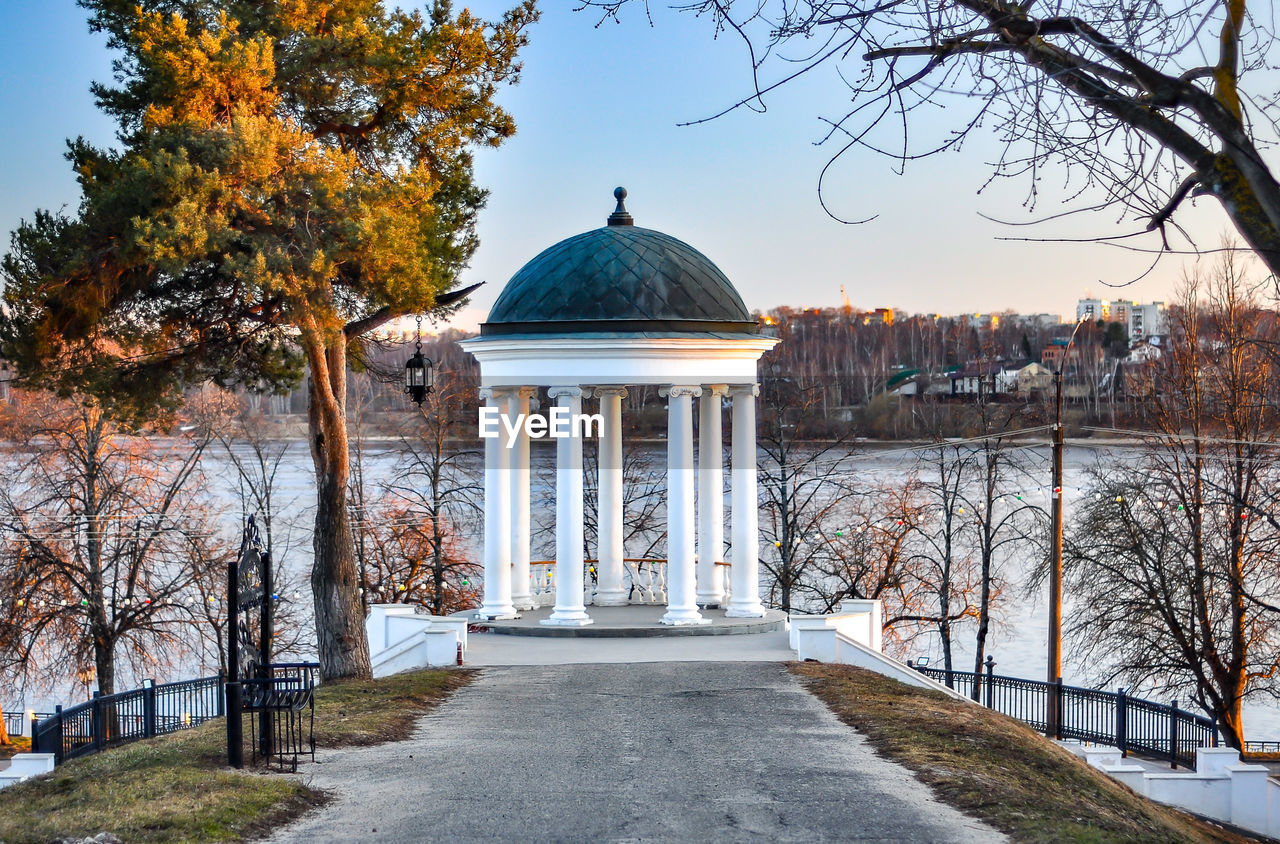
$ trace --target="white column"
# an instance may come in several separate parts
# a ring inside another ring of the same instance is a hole
[[[692,397],[701,395],[701,388],[694,386],[672,386],[662,391],[667,395],[668,417],[667,561],[667,611],[660,622],[670,625],[686,625],[710,623],[699,614],[696,601],[694,481],[692,414]]]
[[[757,465],[755,399],[759,392],[757,385],[733,385],[729,389],[732,405],[732,453],[731,474],[732,534],[731,597],[726,613],[727,617],[760,617],[765,615],[765,609],[759,599],[759,555]]]
[[[724,601],[723,567],[716,564],[724,559],[723,461],[721,413],[721,398],[727,390],[726,385],[711,385],[703,388],[699,406],[698,479],[698,499],[697,582],[696,601],[702,607],[721,607]]]
[[[582,412],[582,389],[575,387],[555,387],[548,391],[549,397],[557,401],[557,410],[560,414],[552,416],[550,433],[555,437],[557,449],[556,476],[556,604],[550,617],[541,621],[543,625],[580,626],[591,624],[593,620],[586,614],[583,597],[584,537],[583,512],[583,443],[578,431],[572,429],[573,420]],[[570,436],[555,436],[567,429]],[[557,426],[558,416],[563,418]]]
[[[621,403],[628,393],[621,387],[600,387],[594,391],[599,398],[603,425],[598,447],[597,565],[597,586],[594,603],[599,606],[626,606],[629,597],[624,585],[623,473]]]
[[[505,446],[499,422],[499,436],[484,439],[485,462],[484,477],[485,496],[484,505],[484,595],[477,617],[491,619],[507,619],[517,617],[511,597],[510,552],[510,451]],[[485,405],[502,412],[505,399],[500,390],[485,388],[480,391],[480,396]]]
[[[511,521],[510,542],[512,603],[517,610],[533,610],[535,606],[530,587],[530,443],[527,430],[521,424],[511,448]],[[537,388],[522,387],[508,392],[506,403],[506,414],[513,424],[530,412],[530,400]]]

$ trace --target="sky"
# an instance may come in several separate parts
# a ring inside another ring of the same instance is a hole
[[[492,193],[477,225],[481,245],[461,282],[486,282],[453,323],[474,330],[513,273],[548,245],[606,222],[615,186],[624,185],[636,224],[664,231],[691,244],[721,266],[751,308],[838,306],[843,286],[853,306],[948,314],[1002,311],[1074,315],[1075,300],[1086,295],[1147,301],[1170,298],[1183,272],[1183,259],[1166,259],[1153,274],[1121,290],[1108,288],[1142,275],[1150,259],[1095,244],[1008,242],[999,237],[1112,235],[1126,230],[1110,211],[1029,232],[980,217],[1026,222],[1061,210],[1050,198],[1033,215],[1022,206],[1028,183],[1004,179],[982,190],[998,150],[993,137],[978,136],[962,150],[914,163],[898,176],[890,160],[867,151],[849,154],[835,167],[824,195],[837,214],[850,218],[877,217],[864,225],[844,225],[825,214],[817,198],[818,175],[836,148],[815,144],[823,135],[822,117],[838,116],[849,98],[833,69],[822,69],[769,96],[764,114],[743,109],[694,126],[680,124],[713,116],[748,92],[750,64],[741,43],[730,37],[712,38],[709,22],[654,5],[652,24],[636,8],[619,23],[599,22],[598,13],[572,11],[576,0],[541,0],[542,20],[531,30],[521,82],[499,97],[517,122],[518,135],[499,149],[477,154],[477,180]],[[94,107],[88,84],[110,78],[111,57],[101,36],[90,34],[75,0],[0,0],[0,228],[7,232],[39,208],[74,208],[78,189],[63,155],[66,139],[80,135],[102,144],[111,143],[114,127]],[[1214,244],[1230,223],[1213,201],[1201,199],[1181,217],[1205,241]],[[468,6],[483,17],[496,18],[507,5],[497,0],[475,0]],[[920,133],[945,131],[949,114],[939,112],[914,127]],[[1056,173],[1040,187],[1052,198]]]

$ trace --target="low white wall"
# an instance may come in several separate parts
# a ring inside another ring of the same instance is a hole
[[[799,659],[853,665],[880,673],[912,686],[939,691],[958,700],[969,700],[956,692],[882,653],[882,603],[877,600],[846,600],[835,614],[819,615],[790,615],[790,642]]]
[[[366,620],[366,632],[371,654],[384,650],[395,641],[389,638],[388,629],[390,620],[397,617],[414,615],[414,607],[406,604],[376,604],[370,606],[370,613]]]
[[[466,618],[422,615],[416,613],[414,606],[402,604],[378,604],[371,606],[366,628],[374,677],[380,677],[417,668],[456,665],[460,647],[464,658],[467,641],[467,622]]]
[[[1203,775],[1196,773],[1171,773],[1146,773],[1144,777],[1147,797],[1158,802],[1183,808],[1194,813],[1215,819],[1230,822],[1232,781],[1227,775]]]
[[[1269,779],[1268,769],[1264,766],[1241,763],[1238,751],[1228,748],[1202,748],[1197,750],[1197,762],[1195,771],[1153,771],[1120,757],[1119,751],[1091,749],[1083,751],[1087,762],[1150,799],[1264,835],[1280,838],[1280,783]]]
[[[837,629],[851,639],[861,642],[877,651],[881,649],[882,636],[881,623],[882,615],[881,602],[877,600],[845,600],[836,612],[823,615],[812,615],[793,613],[789,615],[789,644],[793,650],[798,648],[798,638],[800,630],[819,629]]]
[[[56,757],[51,753],[18,753],[8,760],[0,761],[0,789],[15,784],[31,777],[54,771]]]

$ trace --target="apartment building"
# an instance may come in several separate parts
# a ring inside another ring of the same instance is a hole
[[[1136,340],[1166,334],[1168,330],[1167,315],[1167,305],[1161,301],[1144,303],[1128,300],[1107,300],[1091,298],[1078,299],[1076,314],[1077,321],[1084,319],[1092,321],[1119,322],[1125,325],[1129,337]]]

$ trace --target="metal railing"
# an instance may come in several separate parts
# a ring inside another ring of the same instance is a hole
[[[1180,765],[1195,768],[1196,748],[1219,745],[1218,730],[1213,720],[1178,707],[1176,700],[1163,704],[1128,695],[1123,688],[1114,692],[1093,689],[993,674],[994,662],[989,659],[984,672],[950,671],[907,663],[918,671],[993,709],[1023,722],[1042,733],[1048,730],[1047,713],[1051,695],[1056,696],[1060,715],[1054,737],[1060,740],[1069,739],[1118,747],[1125,757],[1130,753],[1169,762],[1174,769]]]
[[[27,711],[16,709],[12,710],[6,709],[4,713],[4,720],[6,732],[12,737],[19,737],[24,736],[28,720],[33,717],[37,719],[49,717],[53,713],[46,713]]]
[[[224,714],[223,676],[210,677],[159,685],[148,679],[141,688],[103,696],[95,692],[92,700],[67,708],[57,707],[55,712],[32,720],[31,752],[54,753],[56,764],[130,742],[191,728]]]
[[[1251,754],[1268,755],[1275,754],[1280,754],[1280,741],[1244,741],[1244,752],[1246,755]]]
[[[623,558],[624,568],[623,588],[627,591],[629,603],[633,605],[662,605],[666,603],[666,592],[667,560],[658,558]],[[551,606],[556,603],[555,560],[530,560],[530,593],[536,607]],[[584,601],[590,603],[594,594],[597,580],[596,559],[585,559],[583,577]]]

